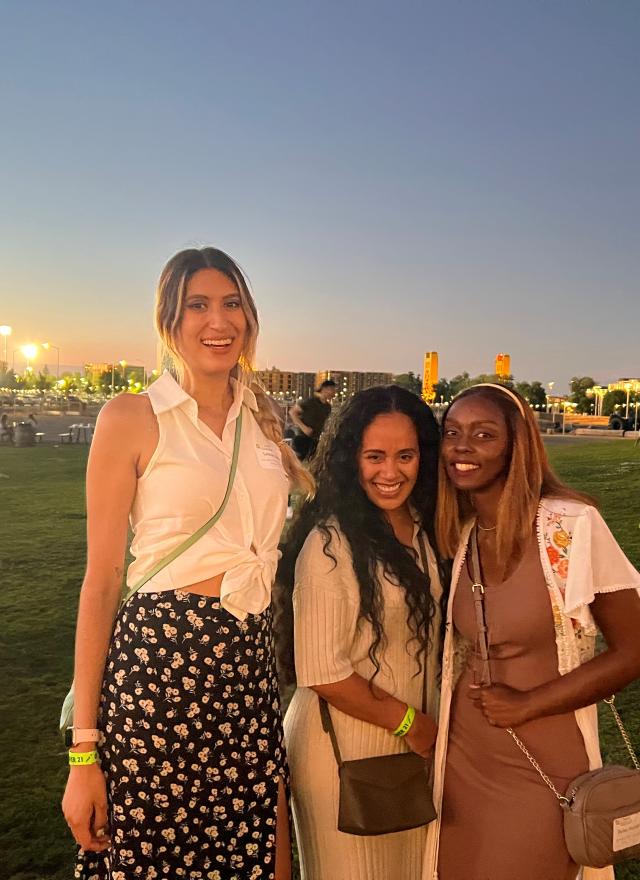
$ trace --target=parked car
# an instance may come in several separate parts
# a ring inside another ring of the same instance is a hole
[[[630,431],[634,430],[634,419],[622,415],[617,413],[614,413],[610,415],[608,427],[612,430]]]

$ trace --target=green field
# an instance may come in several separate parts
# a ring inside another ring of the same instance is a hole
[[[71,676],[74,623],[78,592],[83,573],[85,550],[85,525],[83,487],[86,447],[42,447],[22,449],[0,448],[0,489],[2,502],[1,551],[2,590],[0,594],[0,663],[4,674],[0,698],[2,773],[0,793],[0,880],[70,880],[73,846],[58,808],[66,776],[65,757],[56,731],[60,704]],[[640,451],[630,441],[597,441],[559,443],[548,448],[555,466],[566,481],[597,496],[610,527],[634,564],[640,567]],[[640,682],[622,693],[618,702],[635,741],[640,740]],[[622,762],[626,758],[608,717],[603,714],[603,743],[606,758]],[[640,879],[640,863],[633,862],[618,870],[618,880]]]

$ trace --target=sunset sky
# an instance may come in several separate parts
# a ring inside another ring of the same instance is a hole
[[[424,350],[438,350],[442,375],[492,370],[496,352],[509,352],[517,379],[552,381],[562,390],[572,375],[591,374],[600,383],[640,374],[640,4],[632,0],[389,2],[191,2],[59,2],[25,0],[0,4],[0,323],[13,326],[8,357],[23,342],[47,340],[59,347],[62,364],[119,360],[156,366],[152,310],[155,283],[165,260],[184,246],[215,244],[238,258],[250,277],[263,322],[257,365],[299,370],[344,369],[420,372]]]

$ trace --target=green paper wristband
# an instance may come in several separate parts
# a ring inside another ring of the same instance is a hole
[[[68,761],[70,766],[84,766],[97,763],[98,759],[98,752],[95,750],[87,752],[77,752],[69,751],[68,756]]]
[[[414,721],[416,713],[415,707],[407,706],[406,712],[401,722],[393,732],[393,736],[401,737],[405,736],[409,731]]]

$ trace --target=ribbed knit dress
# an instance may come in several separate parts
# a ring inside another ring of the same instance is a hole
[[[293,812],[303,880],[420,880],[427,828],[423,828],[373,837],[354,836],[337,831],[339,787],[338,770],[329,737],[322,728],[317,694],[309,687],[346,680],[354,671],[368,680],[375,671],[367,653],[372,642],[371,624],[359,618],[359,589],[346,539],[333,527],[330,551],[336,564],[323,552],[324,536],[316,528],[309,534],[297,562],[294,595],[295,655],[298,686],[285,717],[285,735],[291,775]],[[423,677],[418,671],[417,647],[408,624],[404,590],[386,579],[380,567],[378,573],[383,595],[383,623],[387,644],[378,652],[382,668],[374,681],[382,689],[417,708],[421,706]],[[331,714],[343,760],[406,752],[409,747],[385,729],[359,720],[332,707]],[[432,625],[432,643],[427,662],[427,712],[437,718],[438,687],[437,683],[440,622],[439,612]],[[439,609],[441,590],[435,559],[425,535],[432,593]],[[413,544],[419,561],[416,525]]]

